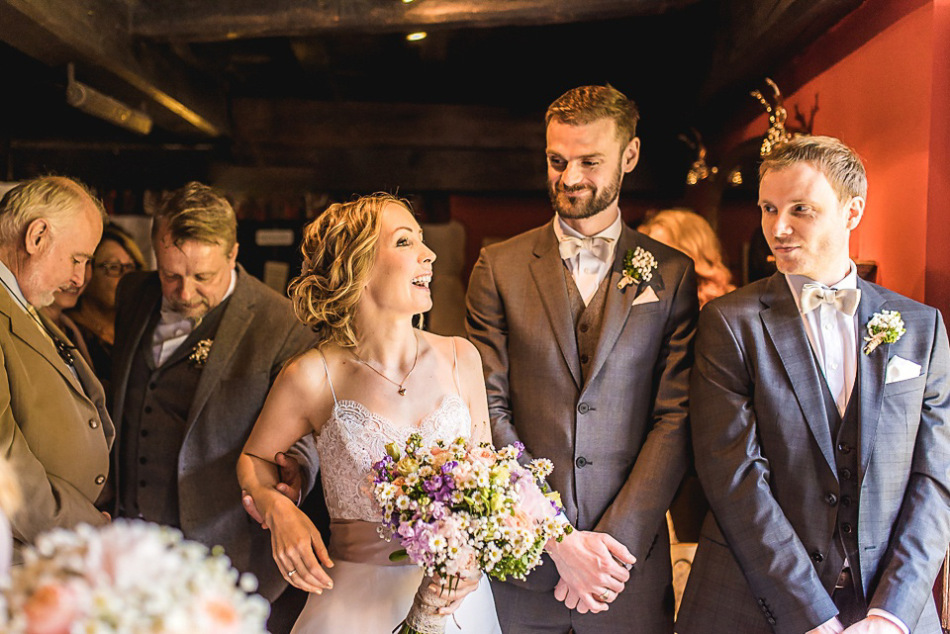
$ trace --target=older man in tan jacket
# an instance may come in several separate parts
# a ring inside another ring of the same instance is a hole
[[[106,409],[102,387],[80,355],[75,354],[64,334],[36,310],[53,302],[53,292],[82,284],[88,263],[102,234],[104,211],[83,185],[64,177],[41,177],[13,187],[0,201],[0,401],[0,450],[9,460],[23,493],[24,505],[11,519],[15,549],[32,542],[40,532],[56,527],[70,527],[79,523],[102,524],[110,519],[94,506],[108,475],[110,449],[116,432]]]

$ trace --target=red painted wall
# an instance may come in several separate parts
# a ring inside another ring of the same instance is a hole
[[[940,219],[947,217],[949,195],[945,171],[932,163],[940,152],[946,167],[948,137],[945,113],[932,111],[950,96],[947,65],[948,0],[916,1],[869,0],[777,74],[779,84],[809,75],[809,69],[823,69],[784,98],[790,113],[796,105],[807,114],[818,95],[818,108],[813,133],[836,136],[856,149],[865,161],[869,180],[868,202],[864,219],[852,238],[852,257],[879,262],[878,282],[913,298],[950,308],[945,299],[927,292],[927,283],[934,283],[938,271],[950,285],[950,241]],[[760,136],[768,126],[764,115],[732,138]],[[841,53],[842,41],[864,41],[849,52]],[[931,184],[937,178],[943,178],[943,193]],[[827,66],[828,55],[842,55],[840,60]],[[944,80],[943,92],[938,96],[934,89]],[[940,60],[934,58],[937,49],[942,50]],[[941,230],[940,240],[932,234]]]

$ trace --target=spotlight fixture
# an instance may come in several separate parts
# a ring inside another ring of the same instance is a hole
[[[427,37],[427,33],[424,31],[419,31],[410,33],[406,36],[406,40],[412,42],[423,40]]]
[[[131,107],[74,79],[74,67],[71,62],[67,68],[67,74],[66,103],[86,113],[141,135],[148,135],[152,127],[152,120],[145,112]]]

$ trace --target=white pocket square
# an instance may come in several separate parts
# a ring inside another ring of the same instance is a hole
[[[633,301],[631,305],[635,306],[643,304],[658,302],[659,300],[653,288],[648,286],[645,291],[639,294]]]
[[[912,379],[920,376],[921,365],[895,355],[888,361],[885,378],[885,384],[888,384]]]

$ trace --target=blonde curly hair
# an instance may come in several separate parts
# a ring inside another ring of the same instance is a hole
[[[355,313],[376,258],[382,211],[388,204],[396,204],[412,212],[408,201],[386,193],[376,193],[350,202],[333,204],[305,228],[301,249],[303,260],[301,274],[292,281],[288,290],[298,320],[313,329],[324,342],[331,342],[342,347],[356,346]]]

